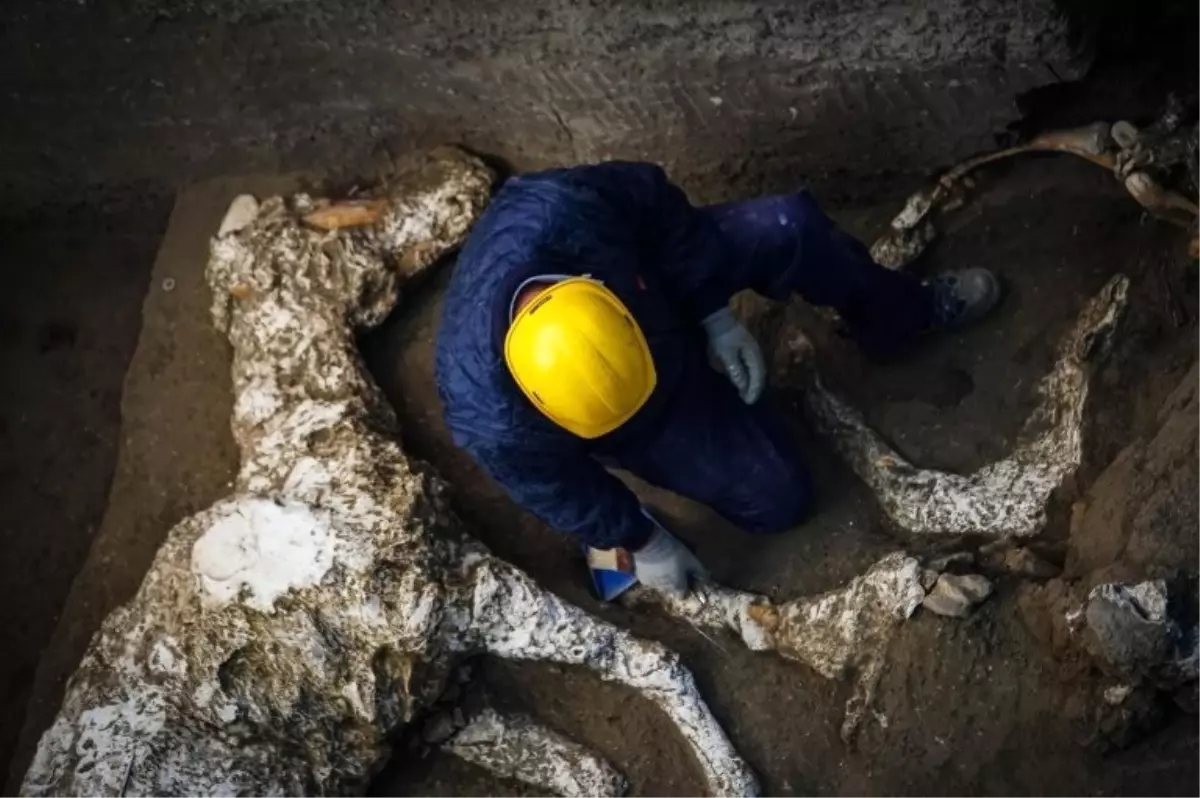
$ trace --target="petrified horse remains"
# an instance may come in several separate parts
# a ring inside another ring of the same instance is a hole
[[[715,794],[753,794],[757,782],[713,718],[679,658],[659,644],[639,639],[562,601],[472,540],[443,501],[444,484],[397,446],[395,416],[358,360],[354,332],[378,323],[393,307],[398,289],[458,244],[487,201],[492,175],[478,160],[448,148],[406,163],[376,195],[332,205],[307,196],[235,199],[213,243],[207,276],[214,293],[213,319],[233,344],[234,433],[242,464],[232,495],[174,527],[134,599],[107,618],[72,680],[57,720],[44,736],[22,789],[35,794],[360,792],[388,751],[387,736],[403,725],[428,720],[458,661],[480,653],[581,665],[639,692],[669,715]],[[808,373],[806,400],[812,423],[874,491],[894,525],[911,536],[975,534],[994,539],[1030,537],[1042,529],[1048,495],[1078,467],[1082,416],[1090,370],[1105,353],[1126,300],[1126,281],[1117,276],[1088,304],[1060,346],[1060,360],[1039,387],[1040,404],[1013,454],[967,477],[919,469],[903,460],[811,371],[807,340],[788,341],[795,365]],[[709,583],[681,601],[637,592],[694,625],[731,631],[753,650],[773,650],[833,679],[853,668],[858,678],[842,730],[849,739],[873,695],[889,636],[925,599],[940,575],[911,555],[896,551],[839,590],[779,603]],[[565,794],[620,794],[626,784],[613,767],[529,718],[503,716],[490,709],[433,736],[437,743],[495,771]]]

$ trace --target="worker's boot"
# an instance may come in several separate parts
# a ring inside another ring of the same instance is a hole
[[[987,315],[997,304],[1001,295],[1001,285],[995,274],[985,268],[969,268],[936,275],[925,283],[934,293],[934,309],[933,328],[937,330],[956,330],[973,324]]]

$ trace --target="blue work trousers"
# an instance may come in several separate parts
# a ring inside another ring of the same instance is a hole
[[[812,508],[811,476],[788,429],[764,399],[751,406],[744,404],[727,378],[709,367],[703,357],[696,358],[652,425],[634,439],[626,439],[616,451],[605,452],[621,466],[650,483],[708,505],[737,526],[754,533],[780,532],[800,523]],[[876,265],[863,244],[838,228],[805,192],[712,206],[702,209],[714,219],[730,245],[735,286],[781,301],[796,293],[812,304],[834,307],[864,350],[883,354],[900,347],[931,326],[933,301],[928,289],[913,277]]]

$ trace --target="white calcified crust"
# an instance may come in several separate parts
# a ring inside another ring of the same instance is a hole
[[[331,794],[361,792],[378,762],[388,754],[386,735],[413,719],[441,694],[455,658],[480,653],[581,664],[644,693],[670,716],[695,755],[712,791],[722,794],[755,794],[756,780],[721,731],[677,657],[566,604],[468,538],[443,501],[444,486],[397,447],[395,417],[360,363],[354,330],[377,322],[393,307],[398,285],[458,243],[486,203],[492,175],[479,161],[456,150],[440,150],[406,164],[382,193],[388,207],[369,226],[326,232],[306,228],[297,219],[317,205],[305,196],[236,202],[211,250],[207,276],[214,293],[213,317],[233,345],[234,434],[242,460],[233,495],[186,519],[170,531],[135,598],[106,618],[69,685],[59,715],[42,740],[21,789],[28,794]]]
[[[884,557],[865,572],[837,590],[776,604],[760,595],[730,589],[710,582],[699,582],[686,598],[676,598],[642,589],[631,595],[630,602],[660,604],[667,612],[696,626],[732,631],[750,650],[775,652],[788,659],[805,664],[827,679],[841,678],[849,669],[856,669],[855,689],[847,704],[842,736],[849,740],[870,703],[882,668],[888,641],[898,625],[911,616],[926,595],[922,583],[925,571],[917,560],[899,551]]]
[[[615,798],[625,794],[629,784],[615,769],[587,749],[525,715],[503,714],[492,708],[485,708],[444,744],[444,748],[465,760],[503,777],[515,779],[560,796],[602,796]]]
[[[914,536],[977,535],[996,539],[1027,538],[1039,533],[1046,524],[1046,505],[1052,493],[1077,469],[1081,461],[1083,412],[1088,395],[1088,379],[1095,364],[1109,352],[1112,337],[1126,306],[1129,280],[1119,274],[1086,303],[1073,327],[1060,342],[1055,368],[1037,385],[1038,404],[1024,426],[1013,451],[1008,456],[966,476],[916,466],[908,462],[867,425],[861,414],[826,388],[814,373],[805,392],[805,402],[814,427],[839,453],[872,490],[888,517],[901,531]],[[793,345],[799,358],[807,358],[807,340],[798,340]]]
[[[678,655],[659,644],[643,640],[595,618],[543,590],[526,575],[494,557],[472,562],[474,593],[468,635],[451,635],[493,654],[510,659],[548,660],[587,667],[607,680],[630,686],[654,703],[669,716],[693,752],[707,782],[716,794],[735,795],[757,793],[757,784],[747,766],[741,761],[696,689],[692,675],[680,662]]]
[[[775,604],[761,595],[731,589],[709,582],[698,582],[687,597],[678,598],[642,589],[631,597],[632,602],[661,604],[667,612],[696,626],[733,631],[753,651],[772,651],[809,666],[826,678],[839,678],[894,627],[914,613],[926,594],[921,585],[923,570],[917,559],[894,551],[842,587],[825,593]]]

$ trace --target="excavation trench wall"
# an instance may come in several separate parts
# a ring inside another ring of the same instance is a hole
[[[26,204],[94,185],[139,181],[170,183],[224,171],[363,164],[382,142],[395,148],[455,139],[524,167],[611,157],[655,159],[684,177],[703,174],[729,182],[781,186],[923,170],[990,146],[1017,116],[1014,96],[1035,87],[1079,76],[1087,64],[1068,47],[1067,25],[1048,0],[935,0],[917,5],[890,0],[706,0],[683,4],[645,0],[612,4],[581,0],[406,2],[319,0],[129,0],[101,3],[9,3],[0,14],[0,109],[10,121],[0,132],[0,199]]]

